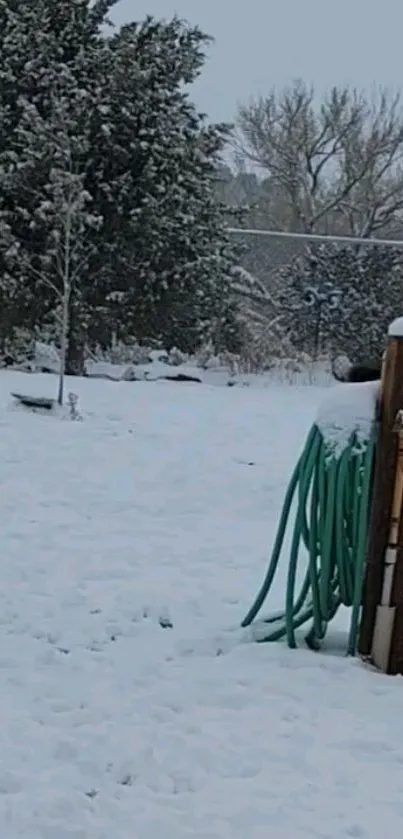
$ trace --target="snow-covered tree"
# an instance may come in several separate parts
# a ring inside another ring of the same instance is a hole
[[[216,203],[214,190],[217,164],[228,135],[227,126],[209,126],[195,109],[186,90],[202,69],[207,38],[197,27],[192,28],[175,19],[168,23],[148,19],[142,24],[130,24],[106,40],[98,31],[113,3],[107,0],[91,4],[89,0],[60,0],[56,8],[52,0],[0,0],[0,221],[8,244],[5,250],[8,273],[19,286],[18,317],[32,331],[48,320],[54,307],[51,284],[43,280],[55,264],[55,229],[61,241],[66,235],[68,192],[74,181],[74,213],[82,219],[70,237],[75,240],[69,255],[79,250],[85,224],[85,259],[74,275],[74,294],[69,294],[69,371],[82,371],[84,343],[117,330],[120,337],[132,336],[190,350],[208,336],[221,344],[236,331],[229,283],[234,262],[233,246],[225,232],[225,208]],[[102,219],[102,225],[83,222],[84,216]],[[60,129],[61,102],[65,127]],[[13,261],[12,255],[19,250],[20,258]]]
[[[124,328],[144,341],[158,341],[190,351],[212,331],[216,336],[228,321],[229,281],[234,260],[232,243],[225,232],[225,212],[215,199],[216,165],[228,134],[227,126],[210,126],[197,114],[185,87],[195,80],[203,64],[207,39],[197,27],[190,28],[177,19],[167,23],[148,19],[144,23],[125,26],[110,42],[110,64],[105,69],[105,93],[94,174],[98,185],[104,218],[103,241],[100,245],[101,272],[108,287],[107,265],[113,266],[125,308]]]
[[[56,16],[54,5],[44,0],[22,2],[0,1],[0,228],[7,232],[8,246],[2,250],[3,272],[13,290],[13,326],[25,326],[34,334],[55,309],[56,245],[57,229],[62,223],[62,192],[67,199],[67,182],[79,176],[81,188],[85,189],[84,175],[90,154],[89,134],[92,111],[96,102],[97,75],[94,71],[104,44],[91,17],[88,3],[78,0],[59,2]],[[61,186],[61,172],[65,181]]]
[[[283,327],[296,347],[315,355],[322,351],[335,354],[344,353],[354,361],[377,360],[383,351],[387,326],[401,308],[403,280],[402,252],[388,247],[369,246],[364,248],[329,245],[307,249],[305,256],[295,261],[283,274],[283,289],[279,301],[281,307]]]
[[[38,291],[44,286],[54,292],[60,351],[59,404],[63,403],[64,377],[69,340],[70,311],[81,288],[82,278],[86,278],[91,250],[91,232],[102,227],[102,218],[93,211],[93,198],[86,188],[86,162],[89,154],[88,129],[86,118],[86,97],[72,92],[74,85],[66,69],[63,78],[59,78],[51,97],[51,110],[46,120],[41,117],[35,105],[21,99],[21,118],[18,128],[22,151],[18,164],[18,178],[21,191],[28,191],[32,210],[30,229],[34,235],[38,233],[43,243],[43,252],[37,255],[37,260],[31,260],[29,252],[22,248],[20,254],[27,271],[36,278]],[[34,187],[36,168],[43,174],[41,182]],[[77,120],[81,109],[81,118]]]
[[[272,195],[277,198],[275,218],[269,204],[266,225],[279,221],[281,228],[304,231],[333,231],[368,237],[376,232],[389,230],[400,224],[400,217],[403,206],[403,111],[401,98],[382,90],[378,97],[370,99],[366,94],[347,87],[330,89],[318,105],[315,90],[298,79],[291,87],[281,91],[271,90],[268,94],[240,107],[238,114],[238,155],[258,165],[269,181]]]

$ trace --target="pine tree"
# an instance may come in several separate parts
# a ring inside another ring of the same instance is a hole
[[[97,81],[94,71],[95,59],[103,49],[103,41],[97,32],[97,25],[90,17],[88,3],[83,0],[62,0],[57,7],[44,0],[22,2],[7,0],[0,0],[0,228],[7,231],[8,246],[2,249],[2,276],[7,277],[11,286],[18,284],[13,296],[14,314],[11,325],[24,325],[34,334],[51,315],[55,306],[55,226],[50,218],[59,212],[54,202],[56,182],[63,166],[75,173],[84,171],[90,154],[88,140],[88,124],[94,104]],[[70,161],[67,165],[67,143],[69,147]],[[63,110],[64,128],[59,120]],[[63,131],[66,137],[61,145]]]
[[[222,337],[230,323],[229,282],[234,256],[225,228],[225,215],[215,196],[216,163],[228,137],[228,126],[209,126],[196,111],[184,87],[195,80],[204,62],[204,48],[208,39],[198,28],[189,28],[176,19],[169,23],[162,23],[149,19],[142,24],[125,26],[110,43],[112,61],[106,72],[107,80],[94,175],[98,185],[104,223],[100,250],[105,293],[109,287],[108,266],[115,272],[125,311],[124,330],[135,334],[140,340],[161,342],[168,348],[175,345],[184,350],[191,350],[208,334]]]
[[[0,0],[0,237],[3,278],[9,278],[16,321],[34,332],[48,322],[55,309],[55,269],[58,259],[54,231],[63,239],[62,204],[74,180],[81,198],[75,205],[74,253],[82,253],[83,232],[85,227],[85,259],[80,259],[80,272],[73,266],[74,281],[69,286],[69,313],[68,370],[82,372],[85,342],[101,339],[107,343],[116,327],[120,337],[154,341],[192,351],[204,337],[212,337],[218,345],[235,336],[236,322],[229,282],[235,257],[225,230],[225,209],[216,203],[214,190],[217,164],[228,135],[227,126],[209,126],[196,111],[185,90],[202,69],[207,38],[197,27],[190,28],[175,18],[170,24],[152,21],[126,26],[109,40],[100,35],[99,28],[113,4],[112,0],[60,0],[56,7],[51,0]]]

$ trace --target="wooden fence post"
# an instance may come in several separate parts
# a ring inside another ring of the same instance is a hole
[[[358,650],[359,654],[369,659],[382,671],[388,673],[403,672],[403,530],[401,513],[403,490],[403,318],[399,318],[389,327],[387,348],[385,358],[379,408],[379,429],[376,453],[368,548],[363,594],[363,605]]]

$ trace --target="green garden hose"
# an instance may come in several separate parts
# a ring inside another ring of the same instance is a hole
[[[295,496],[297,501],[295,521],[291,542],[284,611],[262,620],[267,630],[258,641],[276,641],[286,637],[289,648],[296,648],[296,629],[311,621],[311,627],[305,639],[310,648],[318,649],[331,621],[340,605],[351,607],[351,617],[347,653],[355,655],[361,604],[376,435],[375,422],[369,440],[364,443],[358,441],[356,434],[352,434],[349,443],[340,454],[332,452],[317,425],[312,426],[302,454],[295,468],[288,487],[266,577],[254,603],[242,623],[242,627],[248,627],[259,613],[271,588],[277,569]],[[295,592],[297,571],[301,545],[305,547],[304,564],[306,568],[305,577],[297,597]]]

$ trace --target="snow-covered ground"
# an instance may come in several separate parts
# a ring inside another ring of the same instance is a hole
[[[72,387],[79,395],[83,422],[71,422],[58,416],[33,414],[11,406],[10,390],[54,396],[55,377],[1,372],[0,377],[1,580],[0,595],[0,836],[5,839],[316,839],[379,839],[382,832],[395,837],[403,826],[403,681],[380,676],[340,654],[340,620],[324,653],[247,643],[237,627],[261,582],[289,474],[324,391],[313,387],[218,388],[204,384],[138,383],[75,380]]]

